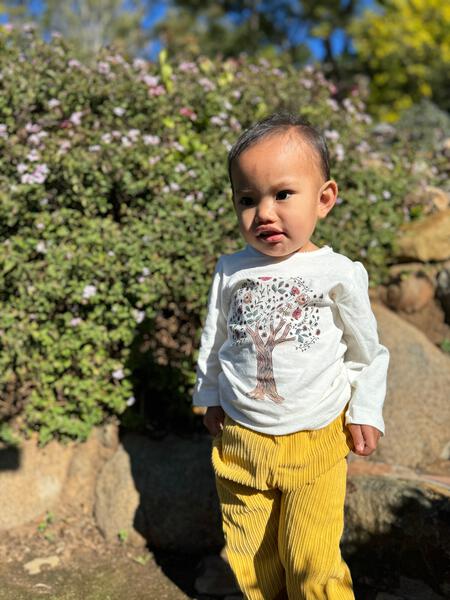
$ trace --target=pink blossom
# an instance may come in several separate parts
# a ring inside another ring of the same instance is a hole
[[[340,136],[338,132],[335,130],[325,130],[324,133],[325,137],[333,141],[337,141],[338,140]]]
[[[130,129],[127,134],[128,136],[133,142],[136,141],[140,134],[140,130],[138,129]]]
[[[59,100],[54,98],[54,99],[49,100],[48,105],[49,108],[51,109],[56,107],[60,105],[60,101]]]
[[[0,124],[0,137],[4,138],[8,138],[7,127],[5,124]]]
[[[37,133],[41,130],[41,126],[39,124],[30,122],[26,124],[25,129],[27,132],[28,133]]]
[[[159,136],[151,135],[144,135],[142,139],[143,139],[144,144],[149,145],[158,145],[161,141],[160,137]]]
[[[351,114],[355,114],[356,110],[354,106],[349,98],[345,98],[342,103],[345,109]]]
[[[344,146],[343,148],[342,144],[337,144],[335,150],[335,152],[336,160],[340,162],[344,160],[345,155]]]
[[[138,324],[142,322],[145,318],[145,311],[139,311],[137,310],[133,312],[133,315],[135,320]]]
[[[37,150],[32,150],[32,151],[28,153],[27,158],[30,162],[34,162],[39,160],[40,156]]]
[[[68,62],[68,66],[71,68],[79,68],[81,67],[81,63],[78,60],[74,59],[70,59]]]
[[[233,116],[231,116],[229,120],[230,125],[233,130],[234,131],[238,132],[239,131],[243,128],[242,127],[239,121]]]
[[[273,278],[270,276],[262,276],[264,277],[259,277],[260,280],[265,281],[271,280]]]
[[[165,94],[165,89],[162,85],[158,85],[158,86],[151,88],[150,88],[148,92],[150,96],[159,96]]]
[[[70,140],[66,140],[64,139],[60,141],[60,145],[59,150],[61,152],[65,152],[71,148],[71,144]]]
[[[48,251],[47,250],[45,242],[42,241],[38,242],[38,243],[35,248],[37,252],[44,254]]]
[[[46,180],[49,170],[46,164],[38,164],[35,169],[32,173],[27,173],[23,174],[21,178],[21,182],[25,184],[43,183]]]
[[[83,290],[83,297],[84,299],[88,299],[95,295],[97,291],[97,290],[96,286],[92,285],[86,285]]]
[[[302,313],[302,310],[299,308],[298,308],[293,311],[292,315],[294,319],[299,319]]]
[[[311,89],[313,84],[314,83],[310,80],[305,78],[301,78],[300,81],[301,85],[305,88],[307,89]]]
[[[334,95],[337,93],[338,89],[335,84],[331,83],[330,83],[328,88],[331,94]]]
[[[339,110],[339,106],[337,102],[333,99],[326,99],[326,103],[331,107],[333,111],[337,111]]]
[[[207,78],[203,77],[199,79],[199,83],[203,88],[206,91],[212,91],[216,89],[216,87],[214,83]]]
[[[151,87],[155,87],[158,86],[159,82],[159,77],[156,76],[146,75],[143,78],[142,76],[142,80],[147,86]]]
[[[80,125],[81,123],[81,119],[83,115],[83,112],[81,111],[76,111],[69,117],[69,121],[75,125]]]
[[[300,291],[297,287],[293,287],[290,292],[293,295],[297,295],[301,292]]]
[[[110,55],[106,57],[112,64],[121,64],[125,67],[129,66],[125,59],[124,59],[122,55],[118,54],[114,54],[116,55]]]
[[[32,145],[38,146],[40,145],[42,141],[42,137],[46,137],[48,135],[47,132],[40,131],[42,132],[39,133],[30,135],[28,139],[28,143]]]
[[[197,119],[197,115],[191,108],[187,107],[184,107],[179,110],[180,115],[185,116],[189,118],[193,121],[194,121]]]
[[[146,68],[148,62],[140,58],[135,58],[133,61],[133,67],[140,70]]]
[[[115,379],[120,380],[124,378],[125,376],[123,369],[120,368],[114,371],[113,370],[112,377]]]
[[[194,72],[194,73],[198,72],[198,69],[196,64],[192,62],[185,61],[181,63],[180,62],[179,69],[180,71],[185,72]]]
[[[224,122],[219,116],[215,115],[212,118],[211,116],[210,122],[212,125],[223,126],[224,124]]]
[[[106,74],[110,73],[111,69],[109,64],[103,61],[100,61],[97,65],[97,69],[100,74]]]

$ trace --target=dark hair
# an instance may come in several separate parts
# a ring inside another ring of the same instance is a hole
[[[230,150],[228,156],[228,173],[231,185],[233,187],[231,172],[233,161],[237,159],[241,153],[267,136],[282,132],[286,132],[292,128],[296,129],[300,137],[304,139],[313,149],[319,158],[321,171],[326,182],[330,177],[329,152],[323,135],[308,122],[307,120],[292,113],[284,112],[280,113],[275,113],[259,121],[242,133]]]

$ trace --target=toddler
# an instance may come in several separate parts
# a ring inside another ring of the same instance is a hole
[[[246,600],[354,600],[351,574],[340,552],[346,488],[347,458],[350,451],[363,457],[372,454],[384,429],[382,411],[385,395],[389,352],[378,340],[376,321],[369,302],[367,272],[362,264],[334,251],[328,244],[318,248],[311,239],[318,219],[324,219],[335,204],[338,191],[336,182],[330,178],[328,151],[323,136],[307,122],[291,114],[274,114],[245,130],[228,154],[228,167],[238,225],[247,246],[241,251],[219,257],[209,295],[207,316],[201,339],[193,403],[207,408],[203,423],[212,435],[212,461],[220,504],[228,560]]]

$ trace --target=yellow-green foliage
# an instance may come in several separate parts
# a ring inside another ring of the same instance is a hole
[[[107,50],[88,67],[75,60],[60,36],[45,44],[28,29],[17,33],[3,29],[0,38],[0,414],[7,422],[16,414],[21,431],[37,430],[43,443],[54,437],[85,439],[91,428],[113,415],[122,414],[136,397],[154,424],[184,427],[192,416],[189,408],[199,336],[212,271],[219,255],[242,247],[231,202],[226,170],[226,153],[240,132],[257,118],[285,106],[308,117],[324,131],[330,147],[334,173],[341,190],[339,202],[314,236],[315,243],[327,243],[366,264],[374,283],[383,277],[398,227],[404,219],[404,193],[416,185],[400,157],[378,146],[358,91],[339,106],[333,97],[333,87],[313,67],[300,71],[264,60],[252,63],[244,59],[222,62],[201,58],[194,62],[172,63],[163,53],[156,64],[138,60],[129,63],[118,54]],[[11,433],[0,425],[0,437],[11,440]]]
[[[376,114],[389,121],[395,121],[401,111],[409,107],[421,98],[430,98],[442,108],[449,109],[450,63],[450,3],[440,0],[390,0],[384,3],[384,8],[381,12],[366,11],[361,19],[356,20],[350,29],[359,58],[366,67],[371,77],[371,92],[369,100],[369,108]]]

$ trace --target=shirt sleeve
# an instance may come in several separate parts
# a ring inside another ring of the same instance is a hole
[[[368,290],[368,274],[361,262],[354,262],[353,284],[350,290],[342,297],[338,303],[339,312],[344,324],[344,340],[347,345],[344,361],[352,389],[352,393],[345,419],[345,424],[365,424],[375,426],[384,436],[385,428],[382,411],[386,393],[387,374],[389,362],[389,352],[379,341],[376,320],[371,308]]]
[[[193,397],[193,406],[220,406],[218,383],[218,377],[221,371],[218,355],[220,349],[227,338],[227,319],[222,307],[222,296],[223,276],[222,259],[219,259],[216,266],[212,284],[209,290],[207,315],[202,333],[196,371],[196,380]]]

